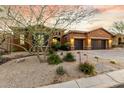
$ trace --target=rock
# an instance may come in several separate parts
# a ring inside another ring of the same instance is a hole
[[[17,58],[16,63],[24,62],[25,60],[25,58],[20,58],[22,59],[18,59]]]

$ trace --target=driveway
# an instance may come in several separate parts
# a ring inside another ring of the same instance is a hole
[[[104,50],[77,50],[71,51],[74,56],[75,54],[75,57],[78,63],[79,61],[80,63],[80,58],[82,62],[85,60],[86,60],[86,56],[83,55],[86,54],[88,55],[88,59],[94,60],[94,56],[95,58],[96,56],[102,59],[109,60],[115,60],[119,62],[123,62],[124,64],[124,48],[120,48],[118,49],[110,49],[106,50],[108,49]],[[66,53],[67,52],[64,52],[64,56]],[[80,56],[79,53],[78,52],[80,52]]]
[[[119,62],[124,62],[124,49],[113,49],[109,50],[84,50],[84,53],[86,53],[90,55],[95,57],[96,56],[100,57],[101,58],[106,59],[115,60]],[[83,52],[83,51],[82,50],[82,52]]]

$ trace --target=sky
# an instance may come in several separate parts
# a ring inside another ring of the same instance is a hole
[[[78,30],[84,31],[96,29],[100,27],[102,27],[108,30],[111,28],[113,23],[122,20],[120,21],[124,20],[124,5],[90,5],[90,7],[94,7],[93,8],[98,10],[100,12],[96,14],[86,21],[81,21],[80,23],[73,25],[70,26],[69,29]],[[27,15],[29,11],[28,12],[27,6],[23,6],[22,12],[23,11],[25,15]],[[59,6],[61,5],[58,6],[57,7],[62,7],[63,9],[63,7],[67,8],[71,6],[65,6],[67,7],[63,6]],[[53,8],[57,6],[50,6]],[[38,8],[38,6],[35,7]],[[88,7],[87,5],[86,7]],[[17,7],[16,9],[18,9]]]
[[[106,29],[110,29],[111,28],[113,23],[117,21],[121,21],[124,20],[124,6],[122,5],[109,5],[111,6],[105,5],[106,6],[100,5],[102,6],[98,5],[100,6],[92,6],[97,9],[98,9],[100,13],[96,14],[93,18],[91,18],[89,22],[81,22],[77,27],[76,25],[72,27],[74,28],[71,29],[84,30],[82,29],[86,30],[90,30],[95,29],[101,27],[105,28]]]

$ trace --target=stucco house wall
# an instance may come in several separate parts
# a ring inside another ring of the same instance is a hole
[[[99,28],[91,31],[86,32],[76,31],[71,31],[64,36],[68,37],[67,41],[71,43],[71,50],[74,50],[75,48],[74,43],[75,45],[75,39],[82,39],[83,41],[83,49],[91,49],[92,48],[91,43],[92,43],[92,39],[105,40],[106,40],[106,48],[112,48],[112,41],[113,35],[104,29],[103,28]]]
[[[121,44],[124,44],[124,35],[122,34],[116,34],[115,36],[114,34],[112,45],[114,46],[118,46]],[[119,43],[119,37],[121,40],[120,44]]]
[[[0,47],[0,51],[11,51],[12,47],[11,45],[12,39],[11,33],[6,33],[6,35],[2,35],[5,33],[1,32],[0,33],[0,43],[1,41]],[[4,39],[5,37],[5,41]],[[3,42],[2,43],[2,41],[3,41]]]
[[[101,40],[106,40],[106,48],[109,49],[107,48],[112,48],[112,42],[113,40],[115,43],[116,39],[115,37],[115,41],[114,41],[113,36],[113,35],[104,29],[103,28],[99,28],[91,31],[86,32],[80,31],[75,30],[67,32],[65,35],[64,32],[59,33],[58,31],[56,34],[56,31],[54,37],[56,37],[60,38],[60,42],[63,44],[65,43],[69,43],[70,45],[70,50],[74,50],[75,48],[75,40],[83,40],[83,43],[78,45],[82,45],[83,47],[83,49],[92,49],[92,40],[94,39],[99,40],[103,41]],[[29,49],[31,47],[32,43],[32,35],[31,37],[29,33],[28,35],[25,35],[25,39],[23,40],[25,40],[24,45],[21,45],[22,46],[26,48],[27,49]],[[11,38],[7,38],[9,39],[5,42],[9,42],[20,45],[20,39],[19,36],[20,38],[21,33],[16,34],[18,33],[15,34],[16,36],[13,35]],[[15,50],[16,51],[22,51],[23,49],[17,46],[12,45],[4,44],[5,45],[1,47],[6,47],[9,51],[13,51],[14,48]],[[28,42],[31,44],[29,44],[25,41],[27,41],[28,39]],[[49,41],[52,42],[52,40]],[[16,38],[17,36],[18,38]]]

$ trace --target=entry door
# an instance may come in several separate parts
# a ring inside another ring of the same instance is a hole
[[[83,39],[76,39],[75,38],[74,43],[75,50],[82,50],[83,48]]]
[[[93,38],[91,42],[92,46],[92,49],[105,49],[106,47],[106,40],[94,39]]]

